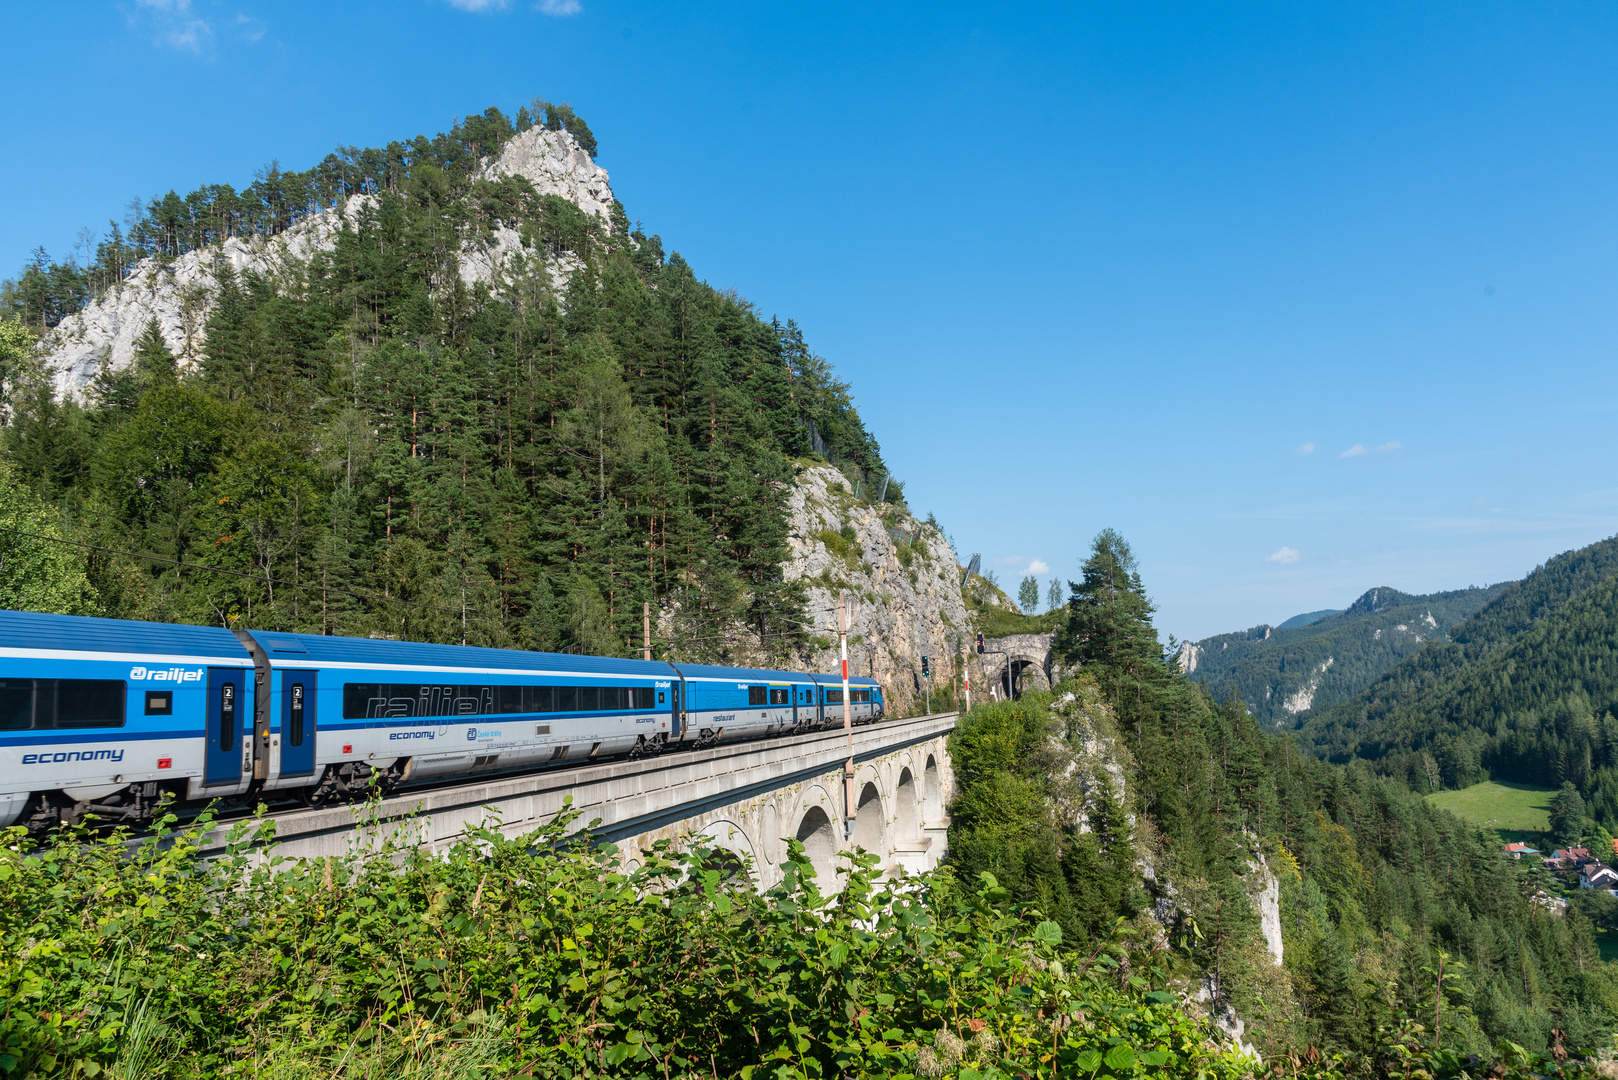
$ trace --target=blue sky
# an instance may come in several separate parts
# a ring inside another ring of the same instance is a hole
[[[1372,585],[1427,591],[1517,578],[1550,555],[1618,532],[1616,335],[1618,331],[1618,7],[1596,4],[693,5],[554,0],[303,3],[61,0],[8,7],[0,273],[15,272],[36,244],[65,257],[81,227],[99,231],[131,198],[223,180],[242,186],[271,158],[302,169],[339,144],[366,145],[437,130],[492,104],[511,112],[535,95],[571,102],[593,127],[618,197],[710,282],[797,322],[846,378],[917,511],[934,511],[965,557],[976,550],[1008,585],[1025,572],[1073,578],[1096,530],[1113,525],[1134,544],[1164,632],[1193,638],[1349,602]]]

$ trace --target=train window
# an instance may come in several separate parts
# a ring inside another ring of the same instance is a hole
[[[659,691],[657,694],[657,704],[665,704],[665,692]]]
[[[119,727],[125,724],[125,683],[121,680],[57,679],[0,679],[0,730],[101,727]]]
[[[292,747],[300,747],[304,744],[305,717],[304,686],[300,683],[294,683],[291,688],[291,699],[289,705],[289,719],[287,741]]]
[[[841,687],[830,687],[825,689],[825,700],[827,704],[841,704],[843,700]]]
[[[770,704],[775,705],[783,705],[788,704],[788,694],[789,692],[787,688],[774,688],[772,687],[769,692]]]
[[[173,714],[173,691],[145,691],[145,715],[151,716],[156,715],[167,716]]]
[[[748,686],[748,706],[760,706],[767,704],[767,688],[762,686]]]
[[[395,718],[613,710],[648,709],[665,698],[651,687],[473,686],[423,686],[412,684],[373,684],[351,683],[344,685],[343,714],[345,719],[390,719]],[[6,707],[0,697],[0,711]]]
[[[868,703],[871,699],[871,691],[868,689],[851,690],[851,700],[855,703]]]
[[[0,681],[0,730],[27,730],[33,726],[34,691],[34,679],[5,679]]]

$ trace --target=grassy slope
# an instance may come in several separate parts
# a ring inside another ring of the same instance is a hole
[[[1464,789],[1440,791],[1426,797],[1430,803],[1455,814],[1472,824],[1495,830],[1505,842],[1523,841],[1540,848],[1549,828],[1549,806],[1554,790],[1518,784],[1487,781]]]

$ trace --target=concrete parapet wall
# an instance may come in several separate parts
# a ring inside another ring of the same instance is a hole
[[[442,850],[471,827],[490,827],[512,837],[534,830],[570,805],[581,813],[576,825],[617,844],[626,866],[638,863],[639,851],[664,838],[683,845],[700,837],[749,860],[757,884],[765,889],[779,881],[789,836],[803,840],[826,892],[836,888],[837,854],[857,846],[876,853],[888,873],[919,872],[937,866],[946,849],[946,808],[955,786],[946,746],[957,717],[952,713],[883,722],[854,729],[855,799],[852,836],[845,829],[843,767],[848,751],[843,731],[760,739],[655,758],[557,769],[393,796],[372,808],[348,807],[274,814],[278,856],[308,858],[346,855],[358,845],[380,845],[387,837]],[[211,839],[221,848],[229,826],[222,826]]]

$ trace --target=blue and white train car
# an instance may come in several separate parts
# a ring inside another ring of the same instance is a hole
[[[104,817],[146,818],[163,790],[191,799],[245,793],[251,778],[250,717],[254,663],[249,651],[231,632],[216,628],[5,612],[0,613],[0,826],[16,821],[35,792],[42,794],[48,810],[95,804]]]
[[[246,631],[0,611],[0,827],[21,820],[37,831],[91,812],[104,820],[145,820],[165,793],[190,801],[281,792],[317,805],[414,780],[446,778],[609,756],[655,754],[672,745],[695,745],[841,725],[841,680],[801,673],[272,632]],[[881,688],[873,679],[851,679],[851,714],[856,723],[881,718]]]
[[[245,633],[269,685],[260,731],[265,790],[314,787],[309,797],[316,803],[356,794],[375,778],[385,788],[402,781],[512,769],[552,762],[620,755],[664,743],[677,722],[677,679],[667,663],[484,648],[253,631]]]

